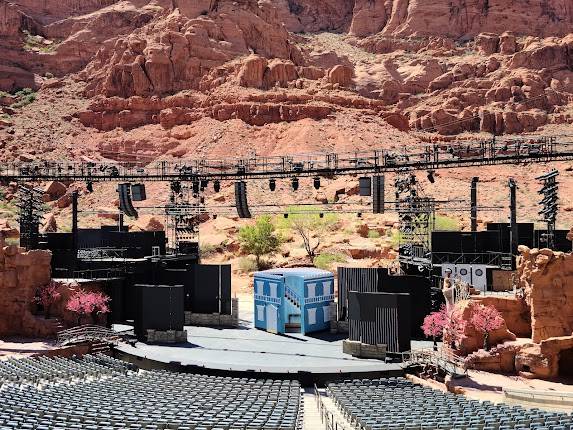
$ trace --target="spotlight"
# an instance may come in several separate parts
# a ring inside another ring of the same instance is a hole
[[[219,180],[215,180],[213,184],[214,190],[214,191],[218,193],[220,191],[221,185]]]
[[[427,177],[429,182],[433,184],[434,182],[435,184],[435,180],[434,173],[435,175],[435,170],[428,170],[427,173]]]
[[[213,214],[213,216],[212,214],[213,220],[217,219],[218,214],[217,216],[217,214]]]
[[[284,213],[283,216],[286,220],[289,216],[289,214],[288,213]]]
[[[199,181],[193,181],[192,186],[192,190],[194,194],[198,194],[199,192],[200,185]]]
[[[362,213],[360,212],[358,212],[357,215],[358,218],[362,218]]]
[[[200,185],[201,191],[203,191],[207,188],[208,184],[209,181],[205,179],[203,179],[200,181]]]
[[[291,184],[293,191],[297,191],[299,187],[299,182],[298,178],[294,177],[291,180]]]
[[[320,213],[319,216],[320,218],[324,218],[324,213]]]
[[[320,179],[319,177],[315,177],[313,183],[315,189],[318,190],[320,188],[321,184]]]
[[[86,188],[89,193],[92,193],[93,191],[93,181],[92,183],[91,181],[86,183]]]
[[[276,180],[274,179],[270,179],[269,182],[269,187],[270,191],[275,191],[276,187]]]

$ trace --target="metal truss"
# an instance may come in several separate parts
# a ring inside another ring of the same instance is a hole
[[[42,224],[42,220],[45,212],[42,197],[44,193],[42,190],[25,187],[19,187],[19,197],[17,205],[18,209],[18,220],[20,227],[20,245],[28,250],[37,249],[39,242],[39,229]]]
[[[404,170],[430,170],[461,167],[569,160],[573,160],[573,144],[566,142],[557,142],[556,138],[548,137],[500,141],[495,139],[462,143],[445,143],[398,150],[377,150],[361,152],[331,153],[268,157],[252,156],[247,158],[186,160],[177,162],[161,161],[145,164],[134,162],[121,163],[101,162],[60,162],[6,163],[0,165],[0,181],[45,181],[52,180],[96,182],[109,181],[161,181],[172,182],[257,179],[308,176],[330,176],[360,173],[370,173],[374,174]]]

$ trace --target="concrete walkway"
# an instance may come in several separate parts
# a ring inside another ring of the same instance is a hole
[[[327,429],[326,423],[321,421],[320,413],[316,401],[313,388],[306,388],[303,396],[304,412],[304,421],[303,430],[312,430]],[[326,411],[334,423],[332,427],[337,430],[353,430],[354,428],[341,413],[331,398],[327,396],[326,390],[320,388],[321,399]]]

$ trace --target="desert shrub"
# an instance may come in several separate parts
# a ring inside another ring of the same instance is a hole
[[[313,262],[314,266],[320,269],[325,270],[331,270],[333,265],[336,263],[342,263],[347,261],[346,257],[342,254],[338,253],[322,253],[315,257]]]
[[[460,226],[457,220],[444,216],[440,215],[436,215],[435,222],[435,226],[434,230],[441,231],[460,231]]]
[[[381,237],[381,234],[376,230],[369,230],[368,233],[368,238],[372,239],[376,239]]]
[[[254,272],[258,270],[257,263],[254,259],[247,257],[241,257],[239,260],[239,269],[242,273],[246,273],[246,274]]]
[[[263,216],[258,218],[255,224],[242,227],[239,232],[239,240],[244,251],[255,256],[257,267],[261,268],[261,257],[267,254],[274,252],[279,248],[281,241],[275,231],[275,227],[270,216]]]

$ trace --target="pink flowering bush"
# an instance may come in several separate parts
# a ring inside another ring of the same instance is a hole
[[[50,316],[50,309],[53,304],[61,297],[61,293],[58,290],[59,284],[52,280],[47,284],[40,287],[35,298],[36,303],[41,304],[44,310],[44,315],[47,320]]]
[[[66,309],[78,315],[78,325],[80,325],[83,317],[91,315],[94,321],[97,319],[97,315],[102,314],[106,314],[110,312],[108,304],[110,300],[108,296],[100,292],[88,292],[80,289],[73,294],[67,302]]]
[[[474,305],[473,314],[470,321],[477,331],[481,332],[484,336],[484,348],[486,351],[490,348],[488,344],[489,334],[493,331],[502,327],[505,321],[500,312],[493,306],[488,306],[481,304]]]

